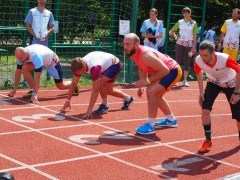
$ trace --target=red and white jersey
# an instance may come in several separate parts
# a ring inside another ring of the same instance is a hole
[[[207,75],[208,79],[208,81],[212,82],[222,87],[235,87],[236,83],[236,73],[238,73],[239,72],[238,63],[231,57],[227,54],[217,52],[214,54],[215,60],[215,61],[213,65],[211,66],[208,65],[203,62],[199,54],[195,59],[194,70],[197,74],[198,73],[202,70]]]
[[[95,52],[91,52],[82,58],[86,61],[88,68],[88,69],[87,73],[91,74],[91,69],[95,66],[100,66],[101,68],[100,72],[102,73],[111,66],[118,63],[119,61],[119,59],[113,55],[112,54],[100,51],[93,51]]]

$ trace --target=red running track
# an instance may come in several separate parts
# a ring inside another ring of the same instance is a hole
[[[91,92],[90,87],[82,87],[81,92],[78,97],[73,97],[71,101],[72,110],[67,110],[66,114],[59,113],[67,97],[67,91],[60,91],[55,88],[49,89],[40,89],[39,96],[40,105],[35,105],[27,102],[22,96],[27,90],[19,90],[15,98],[7,98],[8,91],[0,91],[0,172],[10,172],[18,180],[34,179],[39,180],[51,179],[72,180],[104,180],[109,179],[113,180],[127,179],[131,180],[156,179],[219,179],[240,178],[240,149],[236,124],[231,118],[230,108],[224,94],[220,94],[215,103],[212,112],[212,125],[213,145],[210,151],[204,154],[197,153],[198,148],[205,138],[201,121],[201,109],[198,104],[198,89],[197,82],[190,82],[190,87],[181,87],[173,88],[165,97],[179,122],[178,128],[166,128],[156,127],[156,135],[138,135],[135,131],[136,127],[146,122],[147,114],[147,103],[146,96],[138,99],[135,87],[130,85],[116,86],[136,98],[134,103],[130,106],[130,110],[121,110],[123,100],[113,97],[109,97],[110,111],[103,115],[94,115],[92,119],[82,121],[81,116],[86,112]],[[163,118],[163,113],[158,111],[158,120]],[[98,108],[101,98],[99,97],[94,109]]]

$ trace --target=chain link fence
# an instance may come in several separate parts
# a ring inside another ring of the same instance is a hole
[[[111,53],[117,56],[123,63],[123,69],[117,80],[118,83],[130,82],[133,80],[132,71],[132,62],[124,58],[124,53],[122,44],[123,36],[119,34],[119,20],[131,20],[131,31],[136,28],[134,23],[137,19],[132,15],[137,12],[138,4],[138,0],[83,0],[79,1],[69,0],[48,0],[45,7],[52,12],[55,20],[58,21],[59,29],[58,33],[52,33],[49,37],[49,48],[56,52],[60,59],[63,69],[64,79],[72,79],[72,74],[70,70],[70,62],[75,57],[82,57],[88,53],[97,50]],[[16,67],[17,61],[13,54],[16,47],[20,46],[24,47],[29,45],[30,36],[25,27],[24,20],[29,10],[37,6],[37,0],[2,0],[0,3],[0,8],[1,12],[0,17],[0,89],[6,89],[12,87],[14,80],[14,74]],[[43,74],[41,82],[46,81],[46,79]]]

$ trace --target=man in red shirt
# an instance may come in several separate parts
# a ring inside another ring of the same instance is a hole
[[[167,55],[165,55],[154,49],[146,46],[141,46],[139,38],[135,33],[131,33],[126,35],[123,42],[125,54],[129,57],[135,62],[139,69],[139,78],[141,79],[136,82],[136,86],[138,89],[137,93],[139,97],[143,97],[144,87],[147,87],[146,90],[148,101],[148,118],[147,123],[141,126],[136,129],[137,133],[142,134],[155,134],[155,126],[164,126],[177,127],[177,121],[174,116],[167,102],[162,96],[171,89],[180,79],[182,75],[182,70],[178,63]],[[158,108],[167,116],[164,120],[154,123],[157,115]],[[151,76],[147,77],[149,73]]]

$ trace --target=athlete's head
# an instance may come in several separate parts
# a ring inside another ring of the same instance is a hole
[[[72,72],[78,74],[76,75],[80,75],[84,74],[87,69],[86,61],[80,57],[77,57],[73,59],[71,63],[71,68]]]
[[[131,34],[127,34],[124,38],[123,43],[125,53],[127,57],[131,57],[134,53],[135,54],[140,44],[140,41],[139,37],[135,34],[133,33],[129,33]]]
[[[214,62],[214,57],[215,45],[211,42],[207,40],[205,40],[201,42],[199,46],[199,54],[201,58],[205,64],[209,64],[213,62]]]
[[[24,63],[28,58],[28,52],[22,47],[17,47],[15,50],[15,56],[20,62]]]

